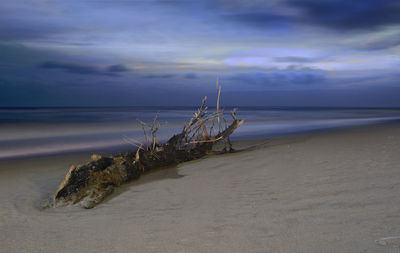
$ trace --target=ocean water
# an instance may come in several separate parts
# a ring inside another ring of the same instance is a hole
[[[161,127],[158,133],[159,141],[164,141],[174,134],[180,132],[185,122],[189,121],[196,109],[195,107],[100,107],[95,108],[0,108],[0,159],[17,159],[23,157],[87,151],[88,152],[116,152],[136,149],[135,143],[144,142],[144,137],[142,129],[137,119],[150,123],[157,114]],[[400,109],[358,108],[278,108],[256,107],[240,107],[237,114],[238,118],[244,119],[245,123],[231,136],[233,140],[238,139],[262,137],[273,137],[304,133],[314,131],[322,131],[341,128],[400,121]],[[226,113],[233,108],[225,108]],[[225,118],[230,119],[229,112]],[[213,111],[213,107],[208,110]]]

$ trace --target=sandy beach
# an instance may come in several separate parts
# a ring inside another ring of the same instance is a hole
[[[88,154],[55,156],[0,162],[0,252],[235,252],[361,252],[397,252],[400,242],[400,128],[397,123],[384,126],[370,127],[265,140],[245,141],[236,143],[237,148],[251,148],[245,151],[232,154],[209,157],[145,175],[140,180],[126,184],[103,203],[88,211],[79,207],[55,208],[43,208],[62,180],[70,165],[88,160]]]

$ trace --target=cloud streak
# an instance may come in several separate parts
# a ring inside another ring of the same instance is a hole
[[[131,70],[127,67],[121,64],[115,64],[117,65],[112,65],[107,68],[107,71],[112,72],[119,72],[117,73],[123,72],[127,72]]]
[[[112,65],[108,67],[105,69],[97,68],[93,66],[62,62],[51,61],[47,61],[40,64],[39,67],[43,69],[47,69],[62,70],[67,71],[74,74],[87,75],[101,75],[114,76],[118,76],[117,72],[118,73],[125,72],[129,71],[129,69],[123,65],[120,64],[116,65]]]
[[[382,1],[376,0],[354,1],[339,0],[325,1],[299,0],[290,0],[286,3],[305,12],[300,18],[300,21],[306,22],[315,25],[342,30],[366,30],[375,29],[387,25],[400,24],[400,5],[398,1],[394,0],[388,0]]]

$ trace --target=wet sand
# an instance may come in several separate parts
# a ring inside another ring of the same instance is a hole
[[[209,157],[145,175],[138,181],[124,185],[111,198],[93,209],[87,210],[78,207],[56,208],[42,208],[63,178],[69,166],[87,160],[87,154],[49,157],[0,162],[0,252],[261,252],[395,252],[400,244],[400,126],[392,124],[387,126],[371,127],[268,140],[247,141],[236,143],[237,148],[253,148],[239,153]]]

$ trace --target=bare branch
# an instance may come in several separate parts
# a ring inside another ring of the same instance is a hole
[[[218,116],[219,114],[219,107],[220,101],[221,87],[218,87],[218,81],[217,79],[218,94],[217,99],[217,103],[216,108]],[[218,130],[219,133],[221,130],[221,125],[220,118],[219,115],[217,119],[219,129]]]
[[[136,120],[141,124],[142,128],[145,138],[146,144],[146,148],[150,147],[149,146],[150,140],[149,142],[149,137],[148,137],[146,129],[147,125],[146,123],[138,119]]]
[[[132,145],[137,147],[141,147],[143,144],[140,142],[130,137],[124,136],[124,141]]]

